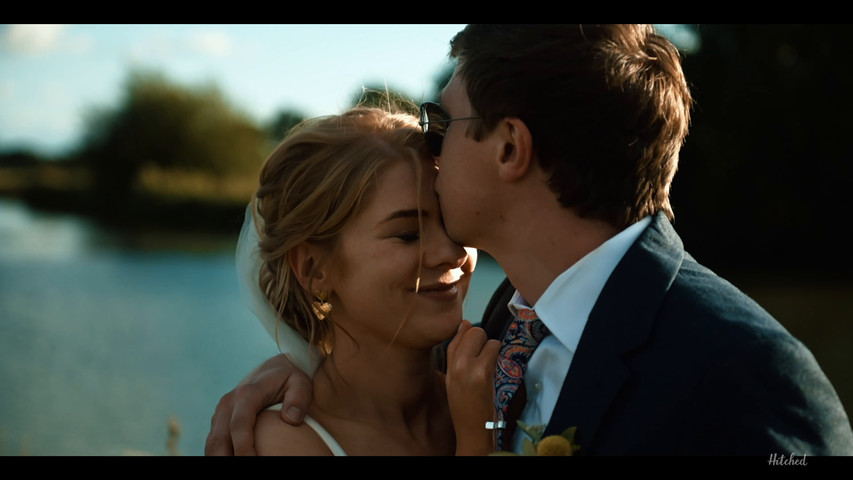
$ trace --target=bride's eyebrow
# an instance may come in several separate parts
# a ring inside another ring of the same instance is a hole
[[[405,209],[395,211],[379,222],[378,225],[381,225],[396,219],[407,218],[418,218],[418,209]],[[428,212],[421,210],[421,216],[425,218],[429,216]]]

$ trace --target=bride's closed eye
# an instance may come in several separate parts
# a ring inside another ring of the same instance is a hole
[[[393,236],[399,239],[406,243],[410,243],[417,242],[420,238],[420,232],[408,232],[399,234]]]

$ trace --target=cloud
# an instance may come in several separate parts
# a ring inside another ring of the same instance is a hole
[[[220,32],[197,32],[191,34],[189,38],[189,45],[191,50],[214,56],[227,56],[233,51],[231,38],[227,34]]]
[[[207,57],[226,57],[231,55],[233,51],[233,43],[231,37],[225,33],[212,31],[204,32],[200,31],[185,33],[167,28],[162,28],[153,34],[134,39],[133,43],[128,52],[129,58],[133,63],[148,63],[161,64],[165,62],[184,61],[197,61]],[[184,63],[183,68],[187,68],[188,63]]]
[[[0,35],[0,48],[15,53],[27,55],[40,55],[53,51],[60,45],[59,40],[65,28],[65,25],[57,24],[14,24],[8,26]]]
[[[63,51],[66,52],[76,54],[83,54],[91,51],[95,45],[95,41],[90,35],[81,33],[73,36],[64,35],[63,40]]]

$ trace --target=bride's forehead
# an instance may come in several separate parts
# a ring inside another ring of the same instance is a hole
[[[394,201],[401,201],[416,197],[418,193],[418,177],[416,174],[414,166],[411,162],[396,162],[378,176],[375,191],[371,203],[384,203]],[[420,178],[422,183],[426,179]]]
[[[404,186],[413,193],[417,191],[416,187],[427,185],[432,188],[435,172],[435,168],[424,160],[417,161],[413,159],[400,159],[389,164],[377,177],[377,191],[389,193],[393,193],[398,190],[393,187],[398,186]]]
[[[370,212],[370,216],[381,217],[386,213],[402,209],[414,209],[429,210],[435,198],[434,188],[435,170],[428,165],[422,164],[418,166],[422,171],[416,172],[416,164],[410,160],[404,162],[396,162],[380,174],[377,178],[374,191],[364,208],[364,212]]]

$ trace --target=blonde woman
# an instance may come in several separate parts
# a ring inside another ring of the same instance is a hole
[[[283,421],[277,406],[260,413],[255,426],[255,448],[259,455],[465,455],[488,453],[493,447],[491,434],[482,425],[492,418],[492,380],[499,342],[486,340],[485,333],[462,320],[462,303],[476,259],[474,250],[466,250],[447,237],[434,189],[435,167],[415,116],[359,106],[343,114],[309,120],[293,129],[266,161],[260,175],[260,185],[250,205],[238,248],[238,261],[253,308],[288,355],[307,372],[313,371],[313,399],[304,423],[296,427]],[[446,376],[435,366],[436,348],[459,332],[449,351],[462,350],[481,364],[464,368],[465,376]],[[448,404],[448,390],[458,401]]]

